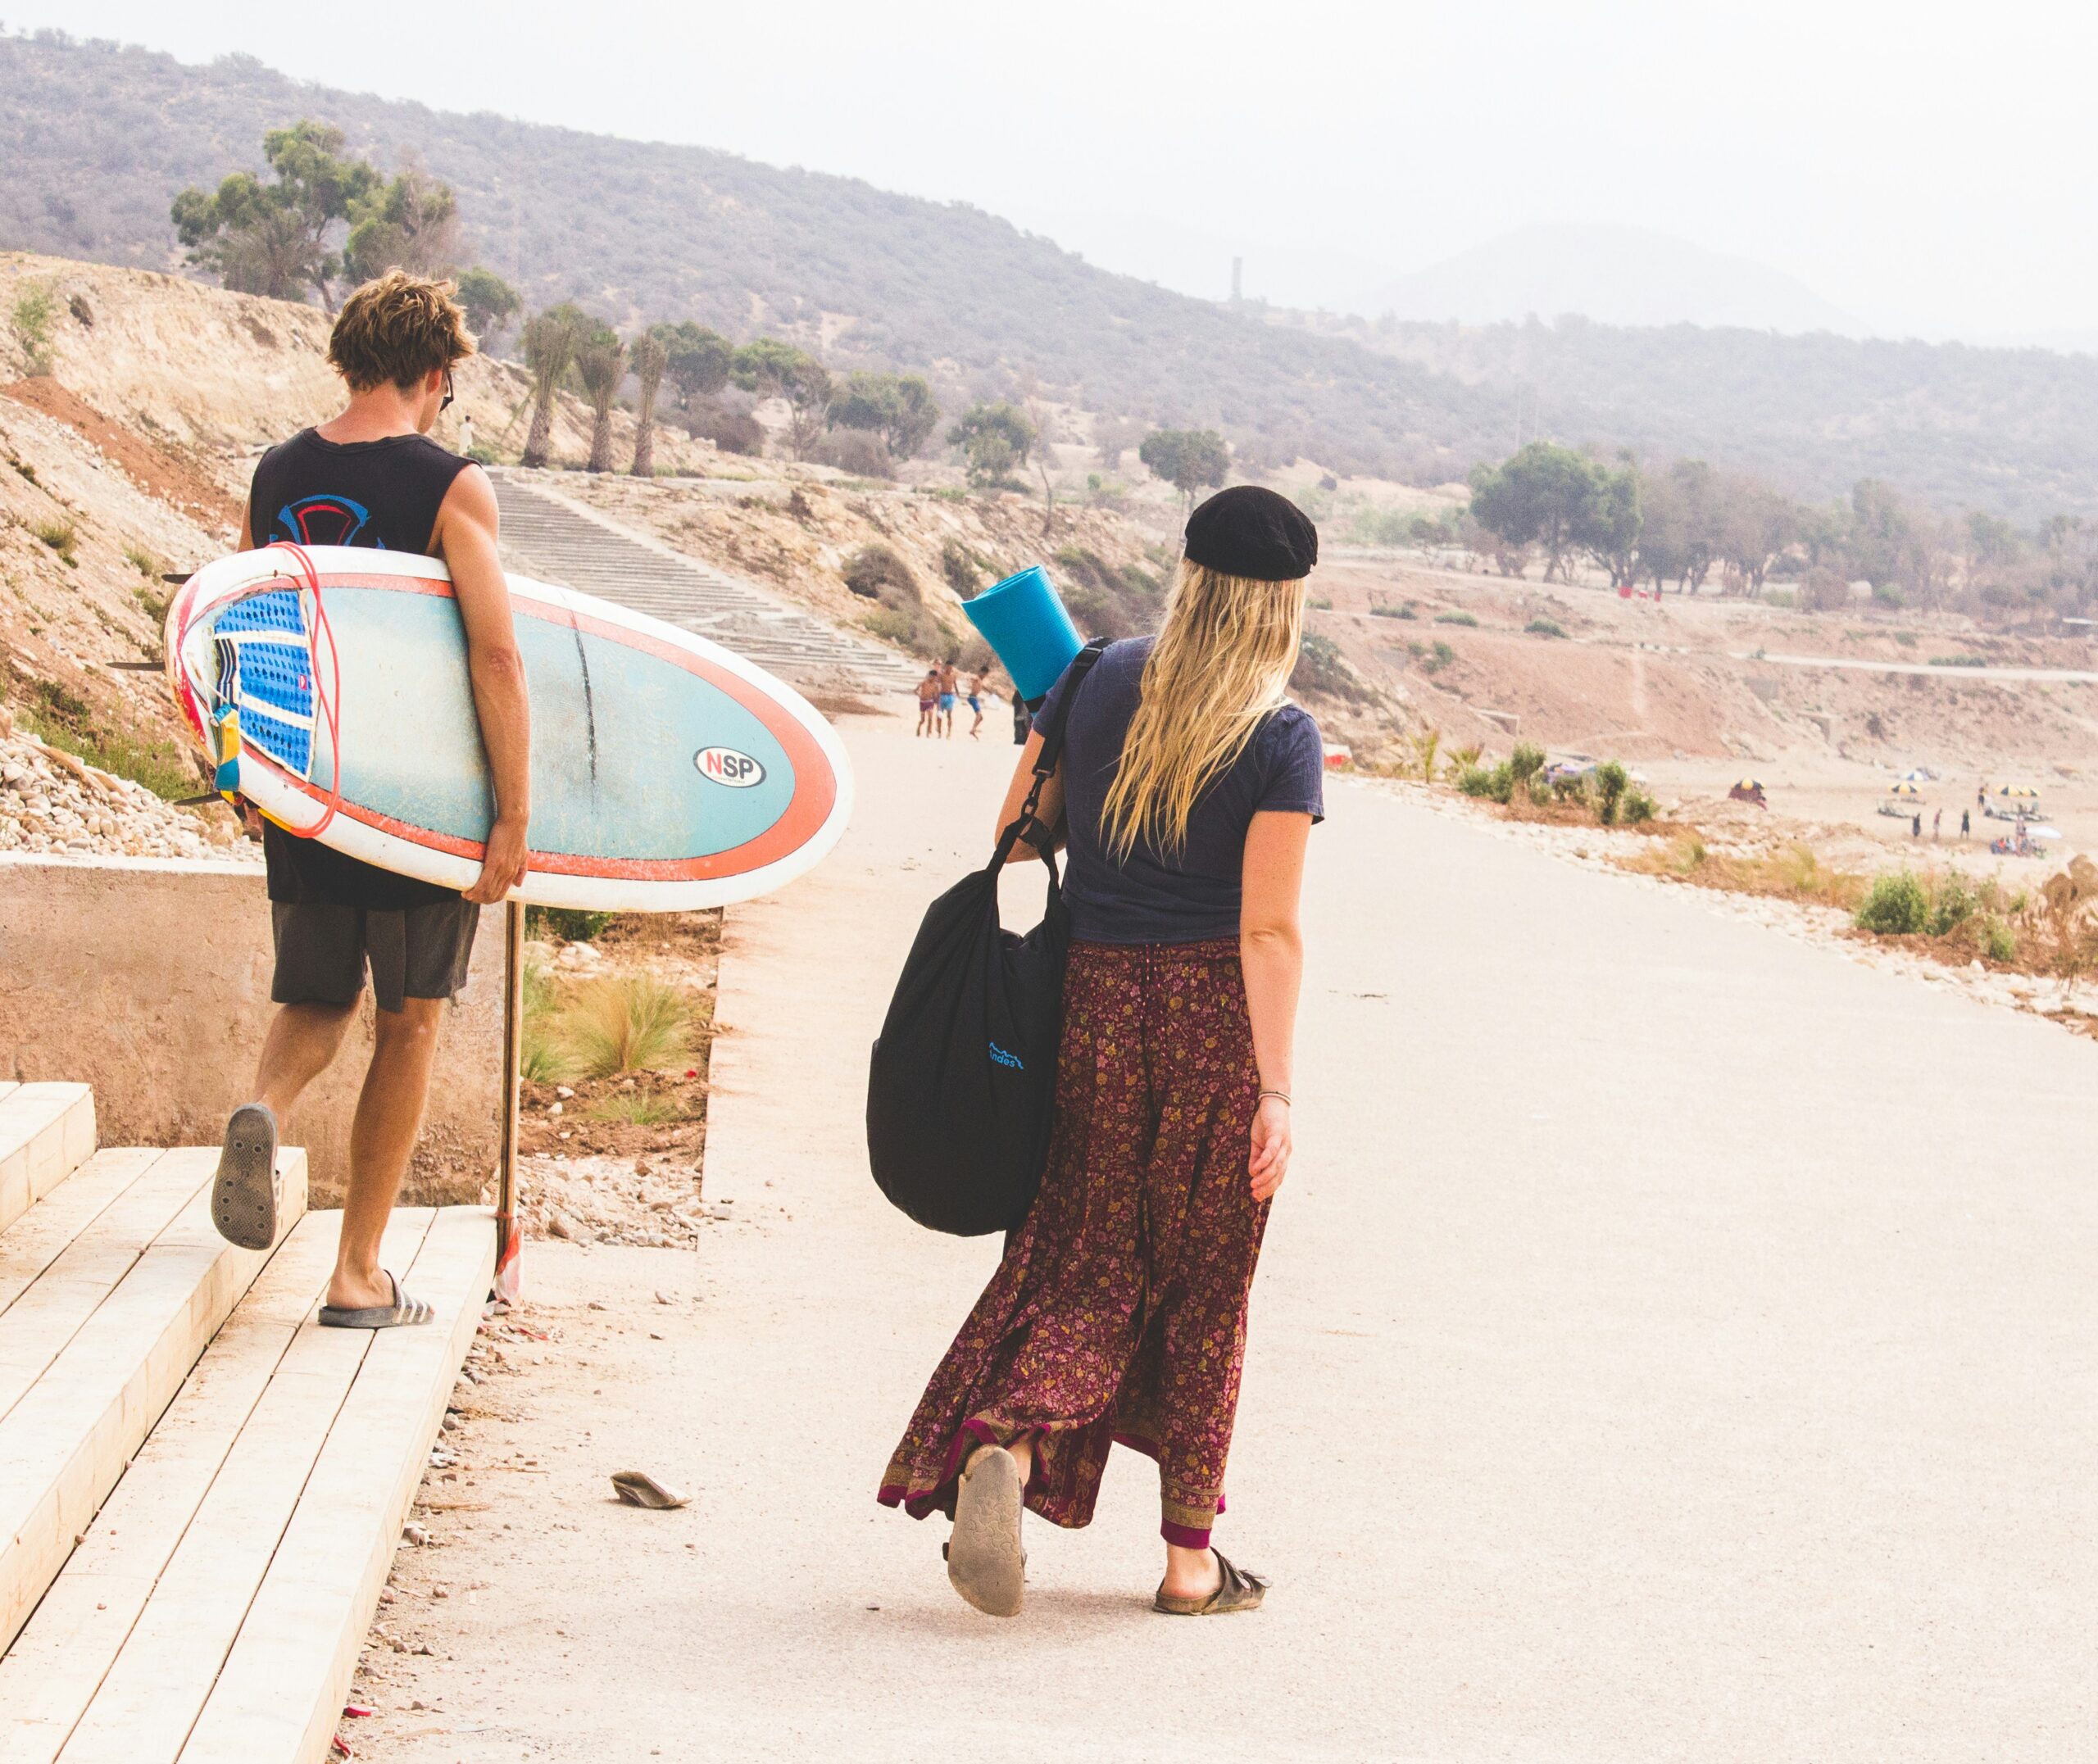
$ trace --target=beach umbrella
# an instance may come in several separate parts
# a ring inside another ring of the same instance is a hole
[[[2059,841],[2064,837],[2059,830],[2050,825],[2037,824],[2028,824],[2025,830],[2028,837],[2032,840],[2047,841]]]
[[[1745,777],[1737,780],[1732,787],[1736,790],[1748,791],[1759,791],[1764,788],[1760,780],[1754,777]]]
[[[1917,785],[1905,779],[1893,783],[1890,787],[1889,793],[1891,796],[1906,799],[1919,798],[1921,793]]]
[[[1900,775],[1903,782],[1915,783],[1934,781],[1935,774],[1925,769],[1911,769]]]
[[[2037,789],[2022,785],[2006,784],[1999,787],[1996,794],[2001,797],[2037,800],[2041,794]]]

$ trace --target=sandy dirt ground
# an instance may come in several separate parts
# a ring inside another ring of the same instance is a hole
[[[1147,1463],[1117,1454],[1094,1527],[1070,1535],[1031,1521],[1029,1608],[1002,1625],[961,1607],[941,1575],[940,1530],[875,1507],[872,1490],[923,1380],[992,1263],[996,1245],[931,1237],[888,1208],[866,1177],[859,1129],[865,1048],[923,903],[978,856],[1009,748],[916,745],[888,722],[848,725],[863,800],[851,835],[824,868],[782,895],[728,914],[699,1250],[532,1244],[526,1306],[478,1355],[359,1680],[378,1715],[350,1724],[358,1756],[391,1760],[908,1759],[1011,1747],[1076,1759],[1947,1760],[2071,1757],[2086,1748],[2098,1656],[2098,1411],[2088,1148],[2098,1124],[2098,1047],[2054,1027],[1749,921],[1718,900],[1583,867],[1393,791],[1338,782],[1313,849],[1297,1165],[1268,1236],[1222,1544],[1277,1583],[1261,1614],[1214,1626],[1154,1617],[1156,1496]],[[690,1491],[690,1507],[661,1515],[615,1504],[607,1477],[633,1466]],[[1013,881],[1015,919],[1039,885]]]

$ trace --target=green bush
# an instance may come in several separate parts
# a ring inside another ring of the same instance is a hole
[[[1932,891],[1930,929],[1932,935],[1944,936],[1973,917],[1980,904],[1973,888],[1956,870],[1939,879]]]
[[[1881,935],[1912,935],[1923,932],[1932,921],[1932,909],[1929,890],[1919,877],[1906,869],[1876,877],[1854,920],[1860,929]]]
[[[526,910],[527,936],[551,935],[567,942],[593,942],[615,916],[611,912],[531,905]]]
[[[1433,621],[1439,624],[1477,628],[1480,621],[1468,611],[1457,610],[1437,613]]]
[[[1525,633],[1551,638],[1564,639],[1568,637],[1567,632],[1555,621],[1543,617],[1530,620],[1524,627]]]
[[[1616,824],[1623,800],[1629,787],[1629,778],[1623,764],[1614,760],[1604,762],[1596,768],[1594,777],[1598,819],[1605,825]]]
[[[1982,668],[1990,664],[1987,657],[1973,655],[1950,655],[1930,657],[1930,665],[1943,667],[1969,668]]]
[[[1626,792],[1619,806],[1619,818],[1623,823],[1633,825],[1643,825],[1651,821],[1657,813],[1657,807],[1653,797],[1642,789],[1633,787]]]
[[[36,537],[60,556],[68,566],[77,567],[76,547],[79,537],[78,526],[70,519],[47,519],[32,524],[30,530]]]
[[[569,1071],[587,1078],[612,1077],[638,1070],[682,1065],[689,1054],[693,1023],[692,1009],[681,991],[649,974],[638,973],[603,977],[579,985],[559,1008],[552,1023],[550,1040],[556,1055]]]
[[[1546,756],[1542,750],[1533,744],[1519,741],[1514,747],[1507,763],[1512,777],[1519,782],[1527,782],[1529,778],[1542,770],[1546,764]]]
[[[1371,615],[1409,620],[1417,619],[1418,614],[1412,603],[1405,603],[1396,606],[1387,604],[1374,605],[1370,610]]]
[[[1990,959],[2006,964],[2016,960],[2019,948],[2017,937],[2010,927],[1991,913],[1983,917],[1979,928],[1982,950]]]

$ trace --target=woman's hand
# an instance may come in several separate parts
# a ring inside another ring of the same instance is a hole
[[[1292,1153],[1291,1111],[1289,1104],[1276,1095],[1260,1098],[1251,1127],[1249,1168],[1252,1195],[1256,1202],[1266,1202],[1276,1193],[1286,1176]]]

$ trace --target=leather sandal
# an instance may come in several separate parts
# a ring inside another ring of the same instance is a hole
[[[1237,1568],[1221,1551],[1211,1549],[1220,1573],[1217,1587],[1201,1597],[1183,1597],[1165,1594],[1162,1585],[1154,1598],[1154,1609],[1161,1613],[1191,1617],[1228,1614],[1258,1608],[1270,1583],[1266,1577]]]

